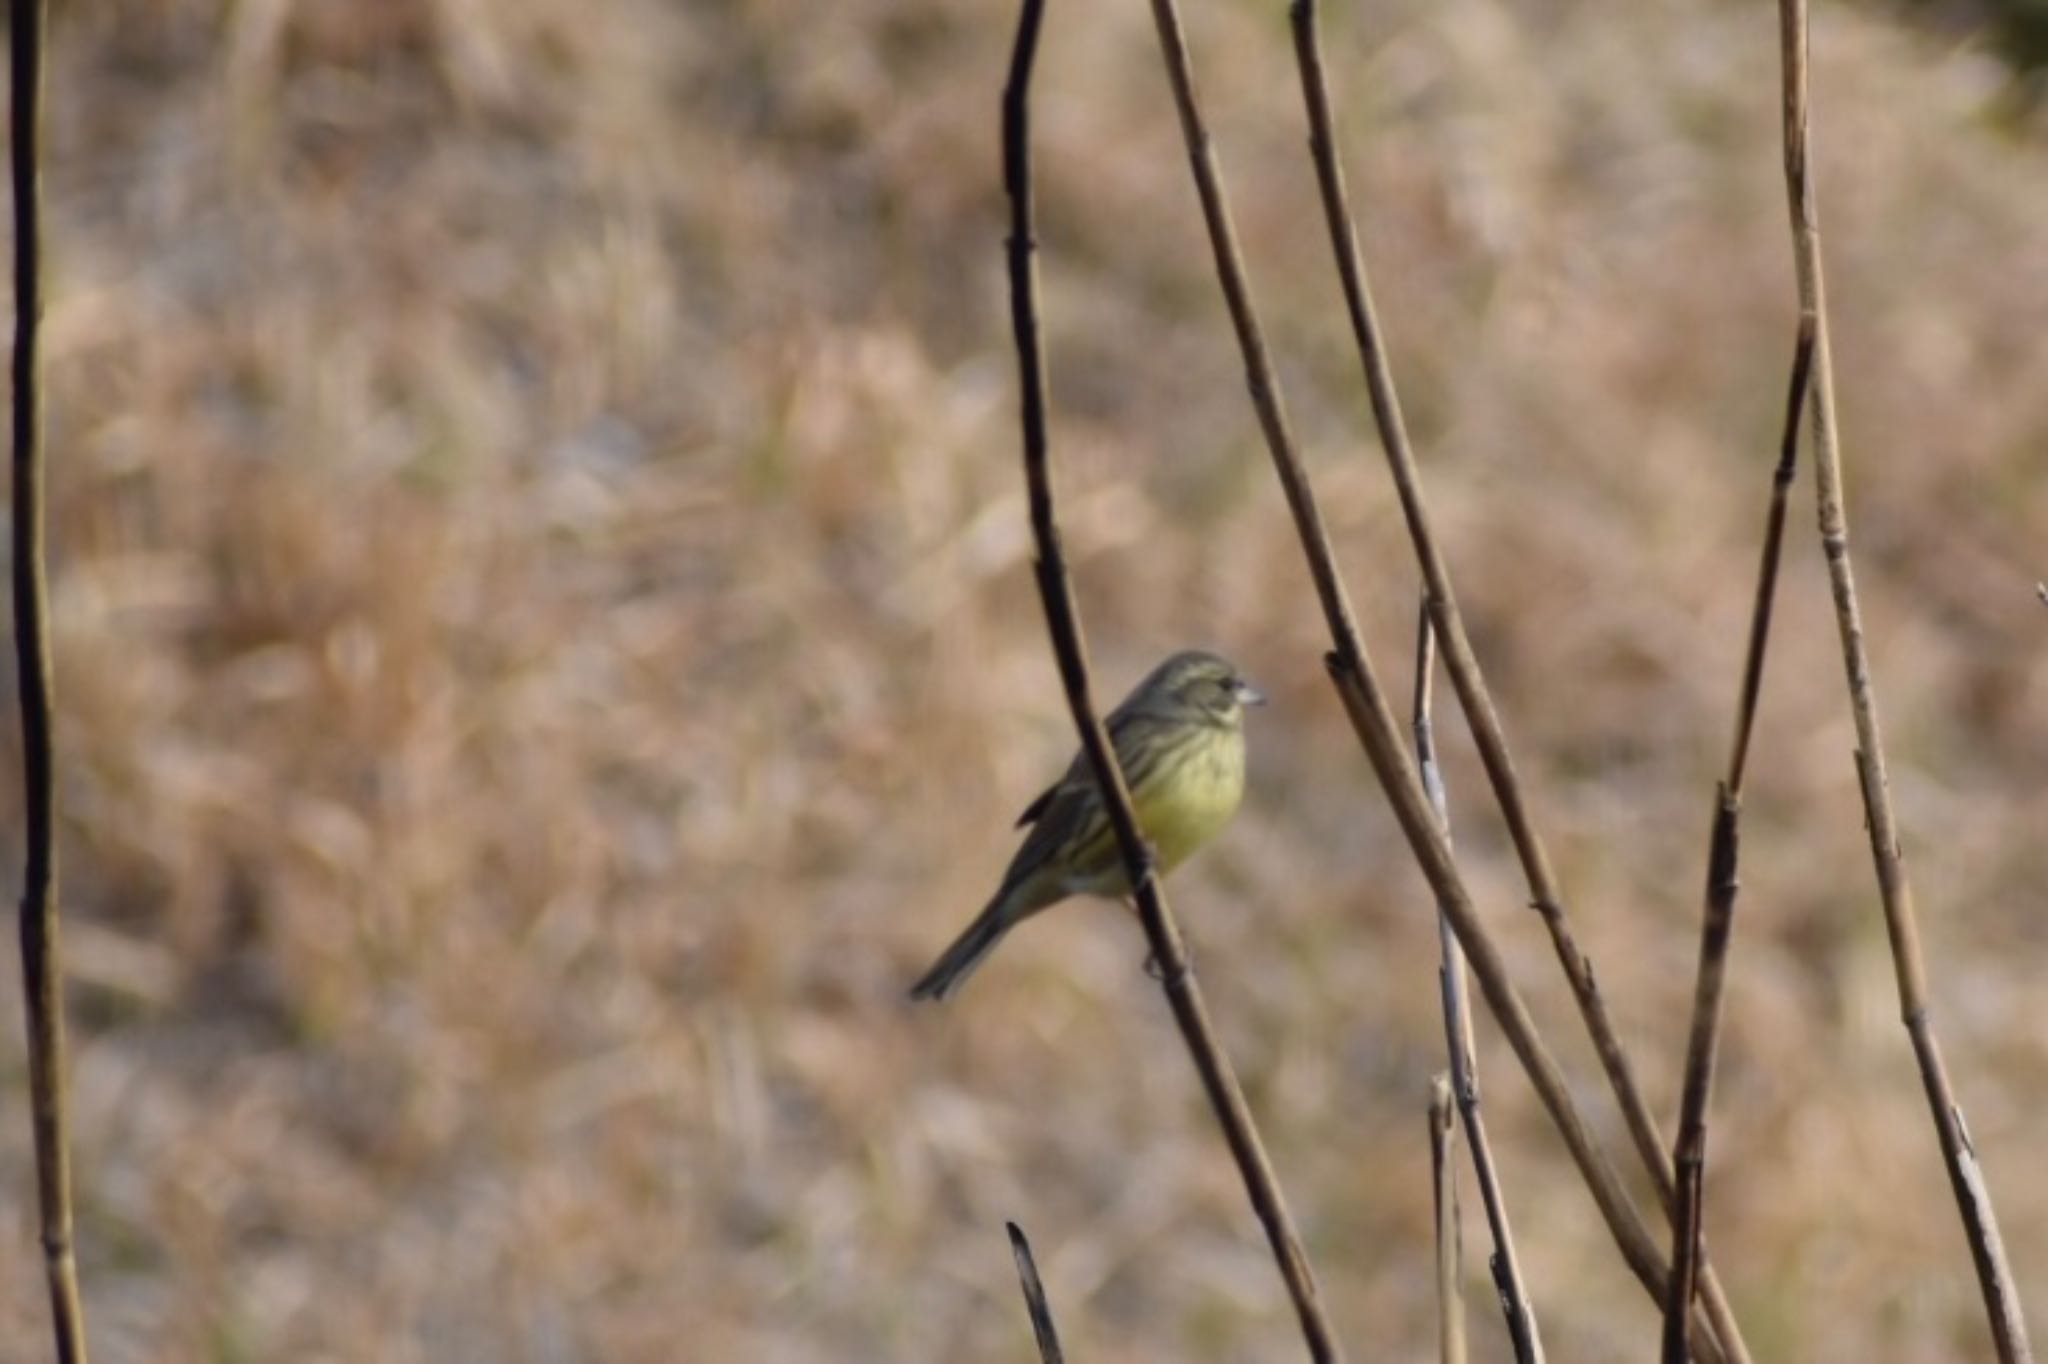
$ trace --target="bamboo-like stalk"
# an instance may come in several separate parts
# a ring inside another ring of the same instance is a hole
[[[1005,1222],[1041,1364],[1064,1364],[1064,1357],[1047,1297],[1037,1269],[1029,1242],[1021,1228],[1014,1222]]]
[[[1432,1078],[1428,1116],[1435,1223],[1435,1271],[1440,1364],[1465,1364],[1468,1354],[1462,1286],[1462,1248],[1454,1162],[1452,1155],[1456,1132],[1450,1076],[1440,1073]]]
[[[1703,1192],[1707,1111],[1715,1068],[1722,994],[1738,885],[1740,799],[1773,613],[1790,486],[1796,473],[1799,423],[1809,390],[1815,335],[1812,317],[1802,317],[1792,369],[1778,460],[1774,470],[1730,752],[1725,774],[1718,788],[1710,836],[1702,936],[1681,1101],[1680,1120],[1673,1154],[1678,1193],[1673,1213],[1672,1272],[1666,1299],[1661,1355],[1664,1364],[1687,1364],[1685,1328],[1703,1256]]]
[[[1321,53],[1315,0],[1293,0],[1291,12],[1318,183],[1348,312],[1382,446],[1427,589],[1427,603],[1438,632],[1447,669],[1524,872],[1534,906],[1541,916],[1638,1154],[1668,1214],[1673,1206],[1673,1179],[1664,1141],[1612,1021],[1589,957],[1577,943],[1560,886],[1533,818],[1497,711],[1463,621],[1445,557],[1435,535],[1389,365],[1344,184]],[[1705,1271],[1704,1303],[1722,1344],[1736,1364],[1747,1364],[1748,1354],[1726,1296],[1710,1266]]]
[[[1807,0],[1779,0],[1784,166],[1800,310],[1812,318],[1816,333],[1812,416],[1819,533],[1831,586],[1857,743],[1856,762],[1879,892],[1894,961],[1902,1020],[1909,1034],[1979,1282],[1998,1358],[2006,1364],[2032,1359],[2020,1301],[1998,1229],[1985,1177],[1951,1085],[1929,1013],[1925,965],[1889,787],[1876,699],[1850,555],[1816,198],[1811,179],[1809,27]]]
[[[87,1350],[75,1257],[65,1084],[66,1060],[54,805],[53,672],[48,624],[39,374],[39,330],[42,312],[40,166],[42,55],[46,13],[43,0],[10,0],[11,179],[14,215],[15,334],[12,373],[12,594],[23,741],[27,850],[19,929],[28,1035],[31,1106],[42,1244],[59,1364],[83,1364]]]
[[[1482,1110],[1464,959],[1447,915],[1439,910],[1440,991],[1450,1069],[1448,1078],[1466,1133],[1475,1176],[1494,1247],[1489,1266],[1518,1364],[1542,1364],[1544,1354],[1533,1308],[1520,1267]],[[1434,744],[1432,701],[1435,657],[1434,632],[1425,602],[1418,617],[1412,734],[1422,782],[1448,839],[1450,832],[1447,799]]]
[[[1248,281],[1212,147],[1196,95],[1184,29],[1175,0],[1152,0],[1153,13],[1222,290],[1244,361],[1250,396],[1297,529],[1334,646],[1326,662],[1342,702],[1430,886],[1449,917],[1490,1007],[1564,1139],[1619,1248],[1653,1300],[1662,1303],[1667,1268],[1639,1213],[1572,1098],[1568,1084],[1507,974],[1505,961],[1476,912],[1362,641],[1306,471],[1294,445]],[[1722,1356],[1709,1340],[1712,1358]]]
[[[1007,250],[1013,327],[1019,366],[1023,459],[1036,552],[1036,577],[1066,697],[1104,799],[1162,988],[1244,1181],[1249,1200],[1264,1230],[1292,1301],[1312,1360],[1324,1364],[1341,1359],[1341,1351],[1319,1294],[1314,1275],[1233,1068],[1215,1034],[1180,931],[1165,899],[1120,766],[1092,698],[1087,652],[1055,516],[1046,422],[1045,365],[1040,329],[1029,124],[1030,87],[1044,0],[1022,0],[1018,31],[1003,102],[1004,179],[1012,208]]]

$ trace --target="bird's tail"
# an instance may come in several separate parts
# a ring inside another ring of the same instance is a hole
[[[1010,894],[999,894],[943,952],[932,966],[910,989],[909,995],[912,1000],[943,1000],[956,990],[996,946],[1018,920],[1010,912]]]

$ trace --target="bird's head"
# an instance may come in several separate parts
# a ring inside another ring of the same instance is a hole
[[[1232,662],[1207,651],[1185,651],[1168,658],[1139,686],[1139,694],[1162,705],[1217,725],[1236,727],[1242,723],[1244,707],[1264,704],[1265,698]]]

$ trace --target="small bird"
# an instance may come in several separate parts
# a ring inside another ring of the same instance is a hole
[[[1157,666],[1108,717],[1107,729],[1130,790],[1135,813],[1161,873],[1171,870],[1220,831],[1238,808],[1244,786],[1244,708],[1265,700],[1230,661],[1210,652],[1184,650]],[[954,992],[1012,927],[1076,893],[1122,898],[1131,888],[1086,750],[1076,755],[1063,777],[1025,808],[1017,826],[1032,826],[991,901],[909,992],[912,999],[942,999]]]

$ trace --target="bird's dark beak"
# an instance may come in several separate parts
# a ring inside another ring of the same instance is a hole
[[[1267,697],[1247,681],[1240,679],[1235,685],[1235,695],[1240,704],[1246,706],[1264,706],[1267,702]]]

